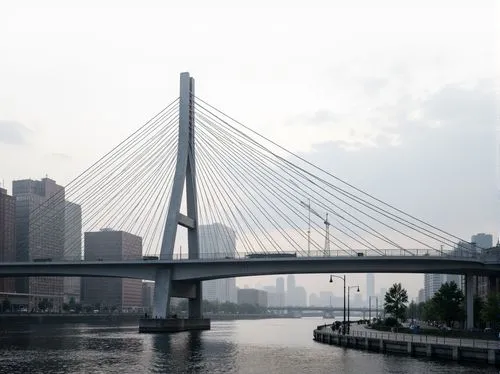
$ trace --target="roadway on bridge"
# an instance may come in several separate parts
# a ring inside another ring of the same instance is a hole
[[[228,259],[168,260],[146,261],[141,260],[127,261],[105,261],[49,262],[45,263],[37,262],[22,262],[0,263],[0,276],[39,276],[43,275],[70,276],[103,276],[154,280],[157,269],[172,270],[172,281],[191,281],[217,279],[231,277],[286,274],[347,273],[429,273],[491,275],[497,275],[500,271],[500,263],[486,263],[474,258],[435,256],[374,256],[358,257],[346,256],[344,257],[313,257],[253,259]]]

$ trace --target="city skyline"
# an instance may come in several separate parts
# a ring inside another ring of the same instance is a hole
[[[177,72],[190,70],[202,84],[197,84],[197,95],[219,105],[237,119],[316,164],[397,207],[463,238],[469,238],[472,233],[487,232],[497,236],[499,224],[498,205],[498,136],[495,92],[497,41],[492,12],[486,7],[454,6],[452,10],[421,1],[409,10],[394,4],[387,8],[365,2],[370,17],[363,16],[360,29],[345,34],[347,18],[359,19],[356,9],[336,5],[333,12],[291,7],[284,18],[278,9],[261,10],[250,7],[247,14],[270,21],[280,19],[280,27],[255,31],[250,18],[231,23],[237,42],[231,44],[231,54],[225,43],[208,49],[212,37],[224,38],[228,30],[223,22],[214,26],[210,36],[187,29],[184,42],[174,38],[172,48],[158,50],[166,35],[176,34],[185,9],[120,9],[121,17],[115,18],[115,10],[84,8],[80,10],[82,17],[70,23],[64,21],[72,9],[35,7],[28,10],[10,4],[6,11],[8,36],[0,41],[0,49],[9,59],[0,60],[0,94],[6,104],[0,108],[0,159],[17,161],[2,163],[2,183],[9,190],[12,181],[27,176],[48,176],[65,185],[167,103],[167,99],[177,97]],[[387,288],[395,277],[410,285],[423,283],[423,275],[379,274],[376,283]],[[297,280],[309,290],[322,286],[325,276],[298,276]],[[197,9],[190,17],[203,26],[208,13],[217,19],[218,13],[210,9]],[[144,29],[131,30],[129,26],[139,13],[158,21],[143,23]],[[296,28],[304,17],[318,20],[306,28]],[[365,284],[364,274],[349,276],[354,283]],[[88,19],[93,20],[94,32],[87,31]],[[109,16],[117,21],[112,29],[107,25]],[[72,44],[72,34],[77,34],[81,43]],[[421,18],[428,20],[424,31],[421,25]],[[400,32],[392,32],[389,25],[396,25]],[[68,52],[60,55],[61,42]],[[324,41],[316,35],[331,35]],[[475,183],[463,183],[464,176]],[[258,44],[252,43],[255,37],[263,41]],[[37,53],[42,45],[44,54]]]
[[[235,283],[235,285],[230,287],[233,291],[228,288],[226,293],[235,294],[229,298],[222,298],[225,300],[236,300],[236,293],[235,293],[236,284],[240,287],[245,284],[258,289],[262,288],[260,284],[261,279],[270,278],[269,276],[265,277],[245,277],[225,280],[219,280],[218,282],[225,285],[228,282]],[[373,274],[356,273],[352,273],[347,275],[353,284],[361,284],[360,293],[365,301],[370,293],[368,285],[372,282],[367,279]],[[64,246],[66,257],[75,257],[74,252],[78,245],[79,240],[81,249],[81,236],[85,233],[80,229],[80,235],[71,234],[71,227],[69,225],[70,231],[68,234],[65,229],[65,236],[72,235],[72,244],[68,242],[68,237],[65,238],[66,242]],[[330,289],[331,285],[326,284],[321,287],[321,281],[316,284],[316,288],[305,285],[305,290],[307,295],[306,299],[308,303],[311,293],[331,292],[336,297],[341,296],[341,290],[337,288]],[[223,228],[214,229],[214,233],[206,237],[208,245],[201,245],[200,248],[206,248],[201,251],[203,257],[204,250],[206,252],[207,248],[213,248],[207,252],[213,251],[214,237],[231,229],[220,224],[216,223],[215,225],[206,226],[207,228],[211,226],[216,227],[218,225]],[[235,235],[234,232],[231,239],[221,241],[223,250],[219,255],[234,255]],[[480,242],[481,245],[493,244],[493,235],[482,233],[471,235],[471,243],[475,240]],[[76,291],[79,287],[75,284],[68,283],[68,277],[64,281],[65,297],[65,302],[69,301],[69,294],[74,293],[70,296],[78,298]],[[411,296],[417,298],[421,288],[427,289],[425,285],[427,281],[424,276],[420,284],[418,283],[412,285],[408,283],[407,287]],[[437,275],[432,275],[432,278],[435,279],[436,286],[433,292],[445,281],[453,280],[459,283],[457,276],[440,277]],[[322,280],[326,279],[323,274],[299,274],[295,276],[300,280],[315,277]],[[81,219],[79,210],[76,210],[77,214],[75,216],[75,207],[72,213],[66,219],[74,220]],[[383,286],[381,289],[388,289],[392,284],[392,282],[376,282]],[[70,202],[66,202],[66,213],[71,206],[79,207],[78,205]],[[200,243],[203,243],[203,229],[202,231]],[[457,247],[469,245],[457,243]],[[30,180],[30,184],[37,181]],[[72,291],[65,291],[69,287]],[[381,293],[374,293],[379,296]],[[72,245],[75,249],[70,249]],[[206,295],[208,290],[205,288]],[[362,280],[364,276],[366,281]],[[51,183],[55,183],[53,180]],[[217,283],[217,281],[211,283]],[[232,253],[227,252],[228,250]]]

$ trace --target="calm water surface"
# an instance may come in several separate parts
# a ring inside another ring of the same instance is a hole
[[[199,333],[189,332],[173,334],[139,334],[135,325],[98,326],[86,324],[58,325],[1,326],[0,334],[0,373],[184,373],[350,373],[354,374],[369,373],[499,373],[493,367],[473,365],[463,366],[454,363],[380,354],[320,344],[312,341],[312,330],[319,324],[323,324],[323,319],[279,319],[236,321],[212,321],[212,330]]]

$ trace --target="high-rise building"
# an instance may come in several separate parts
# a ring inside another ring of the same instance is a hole
[[[296,286],[294,293],[294,297],[295,301],[294,306],[304,307],[307,306],[307,293],[304,287],[300,286],[298,286],[297,288]]]
[[[417,300],[417,304],[420,303],[424,302],[426,301],[425,296],[425,291],[423,288],[419,290]]]
[[[483,233],[479,233],[471,237],[471,242],[475,243],[477,248],[479,252],[493,247],[493,239],[492,235]],[[476,279],[476,293],[482,298],[486,300],[488,293],[489,278],[484,276],[478,276]]]
[[[493,247],[493,238],[491,234],[479,233],[471,236],[471,242],[476,244],[477,249],[480,251],[483,249],[488,249],[492,247]]]
[[[16,261],[44,260],[60,260],[64,257],[65,234],[65,194],[64,187],[57,185],[55,181],[48,178],[44,178],[39,181],[29,179],[13,181],[13,195],[16,199]],[[61,309],[63,300],[63,277],[30,277],[30,278],[16,278],[16,292],[29,294],[29,309],[36,309],[40,300],[47,299],[56,311]]]
[[[315,293],[311,293],[309,296],[309,306],[322,306],[320,302],[320,300],[317,294]]]
[[[154,282],[147,281],[143,281],[142,284],[142,305],[146,310],[151,309],[153,305],[154,289]]]
[[[0,187],[0,262],[14,262],[16,259],[15,234],[15,197],[8,195],[6,190]],[[11,293],[15,292],[15,278],[0,278],[0,292]]]
[[[254,289],[237,289],[237,303],[241,305],[244,304],[248,304],[263,307],[267,307],[268,305],[267,292],[262,290]]]
[[[215,223],[210,225],[202,225],[198,228],[200,252],[200,258],[217,258],[234,257],[236,252],[236,235],[233,229],[219,223]],[[229,302],[237,302],[237,291],[235,278],[226,278],[224,279],[218,279],[202,282],[203,298],[208,301]]]
[[[276,292],[281,293],[285,293],[285,285],[284,278],[282,277],[278,277],[276,280]]]
[[[293,292],[296,286],[295,276],[292,274],[287,276],[287,293],[289,292]]]
[[[325,307],[329,306],[333,306],[333,302],[334,298],[333,292],[329,291],[320,291],[319,294],[319,305]]]
[[[295,306],[297,305],[296,294],[296,287],[295,276],[291,274],[287,276],[287,287],[286,291],[285,302],[286,306]]]
[[[82,299],[84,304],[90,305],[94,305],[98,304],[103,307],[116,308],[124,310],[137,308],[142,306],[142,281],[139,279],[127,279],[103,277],[90,277],[86,278],[82,278]],[[142,238],[124,231],[116,231],[109,229],[104,229],[97,232],[86,232],[84,235],[84,251],[85,261],[116,261],[138,259],[142,259]]]
[[[368,301],[369,297],[375,296],[375,278],[373,273],[368,273],[366,274],[367,290],[367,299]]]
[[[278,277],[276,280],[276,288],[277,306],[281,307],[285,306],[285,282],[283,277]]]
[[[77,261],[82,260],[82,213],[81,206],[72,202],[66,201],[65,204],[65,233],[64,256],[64,260]],[[72,299],[76,302],[80,302],[81,277],[64,277],[64,302],[67,303]]]
[[[424,274],[424,298],[426,299],[421,301],[426,301],[432,298],[434,295],[440,288],[444,283],[449,282],[447,283],[454,282],[461,288],[461,275],[453,274]]]

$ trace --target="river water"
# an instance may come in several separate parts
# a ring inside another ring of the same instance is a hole
[[[242,320],[236,321],[212,321],[212,330],[201,332],[185,332],[173,334],[139,334],[135,325],[126,324],[113,326],[84,324],[58,325],[2,325],[0,332],[0,373],[121,373],[273,373],[347,373],[351,374],[376,373],[499,373],[493,367],[470,365],[460,365],[456,363],[382,354],[321,344],[312,340],[312,331],[317,325],[325,323],[322,318],[293,319]]]

